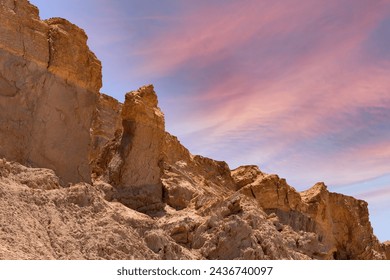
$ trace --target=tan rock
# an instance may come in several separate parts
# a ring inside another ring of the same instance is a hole
[[[165,132],[164,116],[157,105],[157,98],[152,85],[142,87],[138,90],[126,94],[126,98],[121,111],[121,118],[122,126],[120,132],[110,142],[106,144],[97,160],[97,170],[100,170],[97,175],[101,175],[104,179],[115,187],[116,191],[113,198],[132,208],[142,211],[147,211],[161,209],[162,205],[161,163],[163,156],[162,151]]]
[[[47,174],[46,179],[35,169],[23,168],[18,165],[8,163],[9,178],[0,177],[0,221],[0,237],[2,241],[0,247],[0,259],[75,259],[142,258],[152,259],[158,257],[149,250],[145,243],[128,221],[128,219],[133,219],[133,224],[144,227],[153,222],[151,219],[138,214],[133,215],[130,209],[123,210],[124,205],[108,205],[101,197],[98,191],[91,186],[83,184],[73,186],[69,188],[64,188],[47,191],[45,185],[52,186],[52,174]],[[27,172],[30,176],[27,182],[22,182],[21,178],[14,180],[19,174],[23,178]],[[40,185],[41,189],[31,189],[36,185]],[[4,165],[0,170],[4,173]]]
[[[264,177],[265,175],[259,170],[258,166],[253,165],[249,165],[247,166],[241,166],[231,171],[231,175],[233,179],[237,189],[241,189],[243,187],[252,183],[260,177]]]
[[[87,45],[87,36],[83,30],[75,25],[64,19],[60,18],[52,18],[45,21],[49,27],[48,37],[49,47],[49,53],[48,70],[52,73],[62,78],[68,83],[72,84],[92,92],[98,93],[102,85],[101,63],[89,49]]]
[[[32,61],[42,67],[47,67],[49,59],[48,36],[49,26],[40,20],[38,9],[26,0],[2,0],[0,3],[0,49],[5,50],[10,53],[17,56],[22,57],[29,61]]]
[[[164,202],[177,209],[182,209],[188,207],[192,202],[198,210],[211,201],[210,198],[215,197],[222,197],[229,194],[236,188],[228,166],[226,162],[213,160],[205,157],[192,155],[185,147],[183,147],[176,137],[166,133],[163,145],[163,168],[162,181],[164,188]]]
[[[162,147],[165,131],[165,126],[164,117],[157,105],[157,97],[151,85],[126,94],[126,99],[122,111],[122,119],[123,133],[120,148],[125,157],[120,185],[139,186],[160,185],[160,175],[161,173],[159,163],[162,158]]]
[[[97,162],[101,153],[102,153],[104,146],[111,140],[115,138],[115,134],[118,133],[118,136],[122,131],[122,120],[120,116],[121,115],[122,105],[119,101],[105,94],[100,94],[96,109],[94,115],[91,130],[91,143],[92,149],[90,153],[90,159],[93,170],[93,172],[101,174],[104,170],[99,170],[99,164],[102,165],[103,164]]]
[[[239,192],[255,199],[260,207],[267,213],[275,215],[271,220],[277,230],[283,233],[286,225],[291,231],[313,233],[306,243],[302,243],[301,238],[297,242],[300,251],[315,258],[324,259],[384,259],[384,254],[377,239],[374,235],[369,221],[367,203],[341,194],[329,193],[324,183],[318,183],[308,190],[299,194],[295,189],[289,186],[284,179],[279,179],[278,175],[266,175],[262,173],[254,172],[254,168],[243,167],[231,172],[235,181],[239,185]],[[246,186],[243,182],[248,182]]]
[[[193,259],[194,257],[187,249],[174,242],[174,240],[168,236],[161,230],[154,230],[146,232],[145,237],[145,241],[147,245],[154,253],[158,255],[159,259],[167,260],[167,259],[171,260],[180,259]]]
[[[56,18],[45,21],[39,19],[38,10],[26,0],[0,0],[0,153],[0,187],[0,259],[300,259],[389,259],[389,243],[380,244],[374,235],[369,220],[366,202],[343,195],[329,192],[324,183],[319,183],[301,194],[276,175],[262,173],[257,166],[243,166],[231,171],[225,162],[191,154],[176,138],[165,131],[164,117],[159,107],[153,86],[149,85],[127,94],[124,104],[98,92],[101,85],[101,64],[86,45],[87,37],[83,30],[63,19]]]
[[[38,168],[28,168],[18,163],[14,162],[12,163],[8,162],[4,159],[0,159],[0,176],[4,182],[10,182],[10,184],[15,183],[20,185],[24,185],[32,189],[40,189],[44,190],[59,189],[60,185],[59,179],[52,170],[48,169]]]
[[[241,186],[240,192],[250,196],[254,197],[258,203],[262,208],[266,210],[271,209],[279,209],[284,211],[297,210],[299,211],[302,207],[301,202],[301,198],[298,192],[292,187],[287,184],[285,179],[281,179],[276,175],[264,175],[263,173],[259,173],[254,181],[245,186]],[[252,177],[253,169],[249,169],[250,176]],[[242,184],[242,181],[238,183]]]
[[[253,205],[253,200],[241,195],[234,194],[232,197],[213,205],[205,218],[205,221],[198,226],[194,232],[193,237],[192,247],[200,251],[203,256],[207,259],[309,259],[310,257],[299,252],[296,247],[296,242],[293,242],[294,247],[289,245],[289,239],[284,234],[277,230],[272,222],[267,219],[267,216],[262,209]],[[241,207],[233,209],[228,205],[237,205]]]
[[[86,44],[86,36],[82,31],[64,20],[54,19],[46,22],[40,21],[37,8],[25,0],[9,1],[1,0],[0,5],[0,31],[2,35],[0,39],[0,120],[0,156],[26,164],[53,169],[60,177],[62,183],[77,182],[83,181],[90,182],[90,168],[89,164],[90,142],[90,129],[93,115],[101,82],[100,63],[89,50]],[[59,33],[51,36],[49,32],[54,29]],[[75,52],[81,54],[74,57]]]
[[[6,50],[10,53],[23,58],[28,61],[33,61],[39,66],[47,68],[52,73],[58,76],[66,82],[88,90],[97,94],[102,85],[101,76],[101,63],[89,49],[87,45],[87,36],[83,30],[64,19],[58,18],[54,18],[44,21],[40,21],[38,9],[26,0],[2,0],[0,3],[0,9],[1,19],[0,32],[2,35],[0,39],[0,49]]]
[[[301,194],[304,202],[307,204],[307,212],[317,224],[317,231],[320,233],[322,242],[333,248],[328,252],[333,254],[333,258],[338,259],[380,259],[384,258],[379,242],[374,235],[369,219],[368,207],[366,202],[349,196],[328,192],[326,186],[322,183],[318,183],[307,191]]]
[[[390,241],[385,241],[383,245],[384,245],[386,257],[387,260],[390,260]]]

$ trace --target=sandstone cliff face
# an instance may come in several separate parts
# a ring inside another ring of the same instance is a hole
[[[94,115],[91,130],[91,146],[90,161],[96,164],[97,159],[100,155],[103,148],[109,141],[115,137],[115,133],[120,133],[122,129],[121,119],[120,114],[121,116],[122,105],[119,101],[105,94],[101,94],[97,103],[97,106]]]
[[[257,166],[243,166],[231,171],[227,163],[191,154],[176,138],[165,131],[164,115],[158,107],[157,96],[152,85],[127,93],[124,104],[99,92],[101,85],[101,64],[86,45],[87,37],[81,29],[65,20],[57,18],[41,21],[37,9],[25,0],[0,0],[0,226],[0,259],[382,259],[389,258],[389,243],[380,244],[372,232],[366,202],[343,195],[329,192],[323,183],[319,183],[301,194],[276,175],[263,173]]]
[[[90,140],[90,130],[92,119],[96,106],[98,91],[101,86],[101,64],[89,50],[86,44],[86,35],[82,30],[65,20],[61,19],[54,19],[44,22],[39,19],[38,10],[25,0],[9,1],[1,0],[0,5],[0,119],[0,156],[26,164],[54,169],[64,183],[84,181],[90,182],[89,150]]]
[[[390,260],[390,241],[388,241],[383,244],[387,260]]]
[[[162,150],[165,131],[165,126],[164,117],[157,105],[157,98],[152,85],[143,87],[138,90],[127,93],[124,103],[120,111],[121,126],[114,134],[113,138],[102,147],[100,153],[93,161],[95,177],[113,186],[113,199],[117,200],[134,209],[144,211],[157,210],[162,208],[162,199],[161,170],[160,164],[162,159]]]
[[[281,227],[287,225],[297,232],[311,232],[315,234],[315,242],[312,242],[311,254],[316,258],[323,259],[369,259],[382,258],[381,254],[382,250],[378,241],[373,234],[369,219],[367,203],[344,195],[329,192],[323,183],[318,183],[308,190],[300,193],[286,183],[285,179],[281,179],[276,175],[268,175],[261,173],[256,173],[253,167],[246,172],[254,175],[247,185],[242,186],[240,191],[249,197],[253,197],[266,212],[275,214],[277,220]],[[240,169],[232,172],[236,174],[239,174]]]

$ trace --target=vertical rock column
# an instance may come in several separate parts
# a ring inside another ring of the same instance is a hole
[[[121,112],[122,124],[121,132],[117,133],[116,138],[106,145],[102,152],[97,164],[105,173],[103,177],[115,187],[113,198],[131,208],[146,212],[160,209],[162,205],[162,195],[161,172],[160,163],[163,157],[163,143],[165,132],[165,127],[164,116],[157,105],[157,97],[152,85],[142,87],[138,90],[127,93]]]

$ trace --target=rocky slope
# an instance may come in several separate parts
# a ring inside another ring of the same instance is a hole
[[[176,138],[165,131],[164,115],[159,108],[156,94],[152,85],[127,93],[123,104],[99,92],[101,85],[101,64],[87,46],[87,37],[83,30],[63,19],[40,20],[37,9],[26,0],[0,0],[0,158],[0,255],[1,259],[389,259],[389,243],[381,244],[374,235],[370,224],[366,202],[343,195],[329,192],[323,183],[319,183],[301,194],[276,175],[262,173],[256,166],[243,166],[231,171],[226,163],[191,154]]]

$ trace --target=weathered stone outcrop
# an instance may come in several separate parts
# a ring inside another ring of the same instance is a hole
[[[52,18],[45,21],[49,28],[48,36],[49,50],[48,71],[65,80],[68,84],[72,84],[91,92],[98,93],[102,85],[101,63],[89,49],[87,45],[87,36],[83,30],[66,20],[61,18]]]
[[[329,192],[323,183],[318,183],[307,191],[301,193],[302,198],[306,206],[307,212],[318,225],[318,231],[321,233],[323,242],[329,244],[329,248],[333,246],[330,250],[333,254],[333,258],[338,259],[374,259],[380,257],[381,253],[380,245],[377,239],[374,235],[369,219],[367,203],[364,201],[340,194]]]
[[[328,191],[324,183],[319,183],[301,194],[276,175],[263,173],[257,166],[250,165],[231,170],[225,162],[191,154],[176,138],[165,131],[164,116],[158,106],[157,96],[152,85],[127,93],[123,104],[111,97],[98,93],[101,86],[101,64],[87,46],[87,37],[83,30],[63,19],[57,18],[41,21],[37,9],[26,0],[0,0],[0,255],[0,259],[381,259],[390,258],[389,243],[380,244],[374,235],[370,224],[366,202]]]
[[[0,3],[0,35],[0,48],[11,54],[24,58],[26,62],[34,62],[42,67],[47,67],[49,60],[49,47],[48,40],[49,26],[39,19],[39,10],[26,0],[2,0]]]
[[[225,162],[220,162],[199,156],[193,156],[176,138],[165,131],[164,116],[158,107],[156,94],[153,87],[149,85],[128,93],[123,106],[104,96],[100,98],[97,111],[93,125],[94,154],[92,161],[94,176],[97,180],[102,180],[110,184],[114,187],[111,197],[134,209],[142,211],[154,211],[162,208],[164,202],[177,209],[184,209],[192,202],[208,200],[209,194],[218,196],[228,190],[235,188],[229,168]],[[110,123],[115,124],[106,130]]]
[[[162,181],[164,188],[164,202],[176,209],[182,209],[188,207],[192,202],[197,210],[208,202],[211,198],[222,197],[229,195],[235,189],[235,185],[231,176],[229,167],[224,161],[217,161],[200,156],[194,156],[184,147],[181,144],[176,137],[166,133],[163,148],[164,155],[162,173]]]
[[[253,167],[243,167],[232,171],[233,177],[240,186],[240,192],[255,199],[260,207],[268,214],[274,213],[277,218],[276,226],[281,228],[286,224],[297,232],[301,231],[315,233],[316,243],[312,242],[311,255],[319,259],[369,259],[384,258],[380,243],[374,235],[370,224],[367,203],[345,195],[329,192],[323,183],[318,183],[306,191],[299,193],[276,175],[269,175],[259,172]],[[243,181],[249,182],[243,186]]]
[[[113,185],[115,189],[113,198],[134,209],[145,211],[156,210],[162,208],[161,163],[163,157],[162,152],[165,129],[164,117],[157,105],[157,98],[152,85],[143,87],[138,90],[127,93],[125,101],[120,111],[121,127],[112,140],[103,147],[100,155],[95,161],[94,165],[96,165],[95,172],[101,179]]]
[[[49,168],[55,171],[64,183],[85,181],[90,182],[90,168],[89,164],[90,142],[90,130],[92,119],[96,106],[98,91],[101,86],[101,67],[100,63],[86,45],[86,36],[84,31],[65,20],[59,19],[44,21],[39,20],[38,9],[25,0],[7,1],[1,0],[0,5],[0,118],[0,156],[29,165]]]
[[[0,241],[0,259],[168,259],[191,259],[196,258],[190,251],[180,246],[164,232],[158,230],[154,220],[150,217],[128,208],[120,203],[108,202],[103,198],[102,193],[97,187],[84,183],[75,184],[68,188],[59,187],[58,179],[51,170],[44,169],[28,168],[16,163],[11,163],[0,159]],[[153,238],[152,232],[157,232],[158,236]]]
[[[384,247],[387,261],[388,260],[390,260],[390,241],[386,241],[386,243],[385,241],[383,245]]]
[[[96,109],[94,115],[91,130],[91,145],[90,160],[93,168],[99,168],[93,164],[96,164],[99,157],[105,145],[111,140],[115,137],[115,133],[121,134],[122,128],[122,123],[121,116],[122,104],[114,98],[104,94],[100,94]]]

